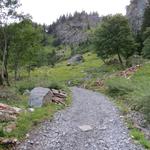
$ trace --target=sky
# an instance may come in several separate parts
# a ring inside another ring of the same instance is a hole
[[[130,2],[130,0],[20,0],[22,4],[21,11],[25,12],[23,13],[28,13],[33,17],[33,21],[43,24],[47,24],[48,25],[55,21],[60,16],[64,14],[70,13],[72,14],[76,11],[80,12],[84,10],[85,11],[88,13],[93,12],[98,12],[100,16],[103,15],[105,15],[119,13],[125,14],[126,12],[126,7]]]

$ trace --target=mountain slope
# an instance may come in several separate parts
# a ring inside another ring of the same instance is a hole
[[[57,38],[57,42],[63,44],[67,44],[76,45],[84,42],[87,41],[88,37],[88,35],[87,30],[88,30],[97,26],[97,25],[101,20],[101,19],[97,13],[94,13],[88,14],[84,11],[80,13],[76,12],[72,17],[72,15],[66,16],[64,15],[59,18],[56,22],[49,26],[48,31],[49,34],[52,34]]]
[[[133,32],[136,33],[141,30],[142,22],[143,24],[143,19],[145,8],[146,8],[148,4],[148,0],[131,0],[130,6],[129,4],[127,7],[126,16],[128,17],[129,21],[130,24]]]

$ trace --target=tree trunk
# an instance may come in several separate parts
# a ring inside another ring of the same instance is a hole
[[[19,61],[15,60],[16,61],[14,65],[14,77],[15,81],[18,80],[18,62]]]
[[[106,63],[105,59],[101,58],[101,60],[102,60],[105,65]]]
[[[14,78],[16,82],[18,79],[18,68],[16,66],[14,72]]]
[[[8,74],[7,68],[8,56],[7,43],[8,45],[7,41],[7,37],[6,34],[5,29],[3,29],[4,39],[4,47],[3,52],[2,67],[1,74],[2,82],[4,83],[5,80],[6,82],[6,83],[9,87],[10,83],[9,85]]]
[[[30,78],[31,69],[31,65],[29,65],[27,69],[28,73],[28,77]]]
[[[124,67],[122,59],[118,50],[117,49],[117,53],[119,61],[123,69],[124,69]]]
[[[3,85],[3,81],[0,75],[0,85]]]

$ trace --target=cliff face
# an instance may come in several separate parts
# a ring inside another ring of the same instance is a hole
[[[58,40],[60,43],[65,44],[69,44],[76,45],[86,41],[88,39],[88,35],[87,31],[92,28],[97,26],[97,25],[101,20],[101,19],[97,13],[94,13],[88,14],[84,11],[80,13],[76,12],[72,17],[72,15],[66,16],[61,16],[56,22],[49,26],[48,32],[49,34],[53,34]]]
[[[131,0],[130,5],[128,5],[126,9],[127,9],[127,11],[126,16],[128,17],[130,25],[132,30],[135,34],[139,31],[141,30],[142,22],[143,24],[143,19],[145,8],[146,8],[148,4],[148,0]]]

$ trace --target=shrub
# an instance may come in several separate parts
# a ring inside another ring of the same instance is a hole
[[[148,122],[150,122],[150,95],[143,97],[141,101],[142,109],[142,110],[145,115]]]
[[[57,90],[61,89],[65,89],[65,85],[60,82],[60,83],[56,81],[50,81],[47,86],[47,88],[53,89],[57,89]]]
[[[61,83],[63,82],[59,82],[54,80],[53,81],[48,79],[49,78],[41,78],[35,77],[37,78],[32,78],[28,80],[24,80],[17,83],[16,86],[17,91],[19,91],[22,95],[24,91],[28,89],[29,90],[31,90],[36,87],[43,87],[53,89],[63,89],[65,88],[64,84]]]
[[[5,134],[2,127],[0,127],[0,137],[4,137],[5,135]]]
[[[114,77],[116,78],[109,79],[106,83],[106,84],[108,88],[108,94],[114,97],[115,96],[122,96],[129,93],[130,92],[131,92],[134,90],[133,85],[129,82],[131,81],[124,78]]]
[[[31,80],[23,80],[25,81],[18,82],[16,85],[17,91],[19,91],[22,95],[24,91],[28,89],[29,90],[33,89],[35,86],[35,82]]]

